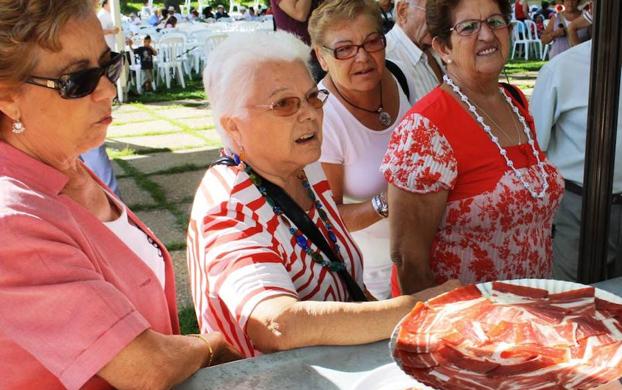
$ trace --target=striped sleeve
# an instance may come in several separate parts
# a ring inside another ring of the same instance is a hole
[[[453,189],[457,175],[457,163],[451,146],[448,141],[428,119],[420,114],[410,112],[402,121],[393,133],[380,169],[388,182],[406,191],[423,194]]]
[[[228,310],[235,318],[241,329],[245,329],[249,316],[258,303],[275,296],[286,295],[299,298],[290,276],[284,265],[285,255],[268,223],[267,227],[260,222],[259,217],[247,206],[235,201],[224,203],[221,208],[205,215],[203,220],[202,233],[205,239],[205,262],[210,295],[217,296],[226,305]],[[256,201],[262,203],[263,198]]]

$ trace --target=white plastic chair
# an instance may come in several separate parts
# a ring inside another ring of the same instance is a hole
[[[535,57],[541,59],[543,54],[543,46],[541,41],[538,36],[537,31],[537,26],[535,22],[531,20],[524,20],[523,23],[525,24],[529,49],[534,49]],[[528,55],[530,51],[528,50]]]
[[[204,52],[203,61],[206,61],[209,57],[210,53],[222,42],[227,38],[227,33],[220,33],[218,34],[211,34],[205,38],[204,46]]]
[[[192,37],[193,45],[196,46],[196,49],[190,52],[192,64],[192,70],[200,75],[202,70],[202,64],[204,64],[206,59],[204,46],[206,42],[210,36],[214,35],[216,34],[208,29],[204,29],[192,32]]]
[[[517,20],[512,20],[512,40],[513,44],[512,48],[511,59],[514,59],[516,52],[517,48],[522,45],[523,50],[524,54],[524,59],[528,60],[529,42],[527,35],[527,29],[522,22]]]
[[[171,78],[172,75],[176,75],[180,84],[185,88],[184,72],[183,67],[183,62],[186,56],[186,37],[184,34],[174,33],[168,33],[159,40],[157,47],[158,52],[157,61],[158,76],[164,80],[165,80],[167,86],[170,90]]]

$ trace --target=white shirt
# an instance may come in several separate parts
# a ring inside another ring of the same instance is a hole
[[[103,29],[105,30],[114,28],[113,18],[109,12],[102,8],[98,12],[97,16]],[[114,50],[116,38],[115,40],[115,34],[107,34],[104,36],[108,47],[112,50]]]
[[[113,221],[107,222],[103,224],[118,237],[122,241],[153,271],[163,288],[165,287],[165,265],[162,252],[155,242],[146,234],[136,226],[130,223],[125,205],[111,197],[110,198],[122,212],[119,218]]]
[[[390,60],[398,60],[403,64],[402,68],[409,83],[409,100],[412,105],[440,84],[434,72],[428,63],[427,55],[416,45],[412,41],[401,28],[396,23],[393,28],[386,34],[387,43],[386,52],[386,57]]]
[[[324,106],[323,136],[321,162],[344,165],[344,181],[343,185],[344,203],[367,201],[375,195],[387,190],[387,183],[379,169],[393,131],[410,108],[410,104],[398,84],[400,102],[398,114],[393,124],[385,130],[372,130],[361,124],[335,96],[331,94]],[[380,299],[388,297],[390,292],[389,280],[391,267],[388,220],[384,219],[365,229],[351,233],[362,252],[365,266],[363,275],[366,287],[376,297]],[[321,80],[317,88],[326,88]]]
[[[542,67],[537,78],[530,105],[534,119],[539,143],[551,162],[558,167],[564,179],[572,181],[582,186],[584,169],[587,119],[589,92],[589,81],[592,41],[587,41],[558,55]],[[619,155],[622,150],[620,146],[622,142],[622,117],[618,116],[618,129],[616,143],[616,160],[614,169],[613,188],[614,193],[622,193],[622,159]]]

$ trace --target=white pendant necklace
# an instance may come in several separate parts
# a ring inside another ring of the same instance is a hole
[[[533,198],[540,199],[544,197],[549,186],[547,181],[548,175],[544,169],[544,165],[540,158],[539,154],[535,147],[535,143],[531,136],[531,132],[525,120],[502,87],[498,87],[500,91],[505,98],[508,104],[514,112],[523,126],[523,131],[526,136],[535,158],[542,177],[542,190],[538,192],[526,181],[523,174],[514,167],[514,162],[507,157],[507,152],[500,144],[498,138],[492,132],[491,127],[484,122],[484,118],[478,113],[475,106],[470,102],[468,98],[446,73],[443,77],[444,82],[453,89],[453,90],[469,108],[469,110],[475,117],[477,121],[488,135],[493,143],[496,145],[507,166],[511,169],[521,182],[525,188]]]

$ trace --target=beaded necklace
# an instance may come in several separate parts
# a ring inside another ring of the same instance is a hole
[[[312,250],[310,245],[311,241],[294,225],[288,220],[280,205],[275,202],[268,194],[261,177],[255,173],[249,165],[246,165],[244,169],[261,194],[277,216],[282,218],[288,226],[290,234],[294,237],[297,245],[315,262],[323,267],[335,272],[339,272],[345,270],[345,266],[341,255],[334,228],[322,206],[321,202],[317,199],[313,190],[304,173],[299,177],[307,194],[311,200],[326,228],[333,249],[338,258],[342,261],[338,262],[328,260],[323,257],[319,249]]]
[[[507,103],[512,109],[522,125],[529,144],[531,148],[541,174],[543,184],[541,191],[537,192],[525,179],[523,174],[514,167],[513,161],[508,158],[506,149],[502,148],[497,137],[493,134],[490,126],[485,123],[483,118],[477,111],[474,105],[470,102],[468,98],[446,73],[443,78],[444,82],[453,89],[453,90],[469,108],[469,110],[475,117],[477,121],[488,135],[493,143],[496,145],[507,166],[511,169],[521,182],[524,187],[531,195],[534,199],[543,199],[548,188],[548,175],[544,169],[544,165],[535,147],[535,143],[531,136],[531,132],[525,120],[502,87],[499,88]]]

